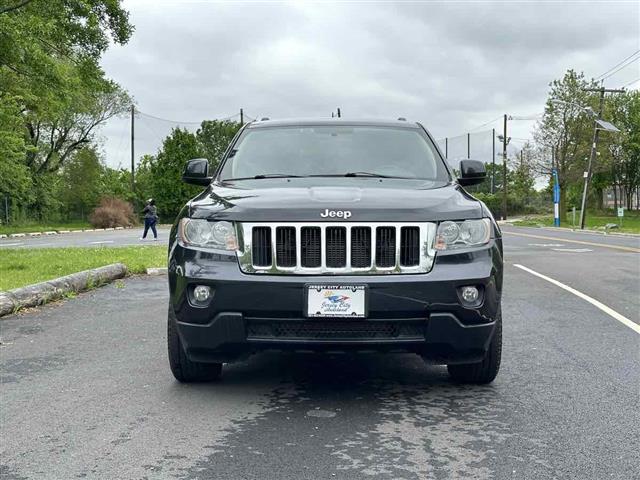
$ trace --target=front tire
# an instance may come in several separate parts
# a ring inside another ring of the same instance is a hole
[[[502,330],[501,311],[499,308],[496,318],[496,322],[494,334],[484,359],[480,362],[464,364],[453,364],[447,366],[450,377],[454,380],[462,383],[483,384],[491,383],[496,377],[500,368],[502,345]]]
[[[193,362],[187,357],[177,330],[177,320],[171,306],[169,306],[167,330],[168,354],[169,362],[172,373],[177,380],[183,383],[212,381],[220,378],[222,371],[222,363],[207,363]]]

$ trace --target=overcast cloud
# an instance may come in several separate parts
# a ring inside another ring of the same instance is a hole
[[[129,44],[109,50],[102,62],[107,73],[135,97],[140,112],[178,121],[193,122],[235,115],[241,106],[249,117],[327,117],[339,106],[345,117],[403,117],[423,122],[437,138],[456,136],[503,114],[526,115],[542,112],[549,82],[572,68],[595,78],[640,48],[640,2],[529,2],[525,3],[473,2],[233,2],[191,1],[171,2],[155,1],[124,1],[136,30]],[[102,131],[107,163],[112,166],[129,165],[129,122],[124,119],[111,121]],[[136,156],[156,152],[161,140],[174,124],[139,115],[136,125]],[[640,62],[636,62],[605,81],[605,87],[620,87],[640,77]],[[534,122],[510,121],[515,149],[529,134]],[[482,133],[472,138],[474,156],[486,156],[492,136]],[[466,149],[466,139],[451,140],[451,149]],[[502,127],[499,120],[476,131]]]

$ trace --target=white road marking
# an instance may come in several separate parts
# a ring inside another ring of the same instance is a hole
[[[614,310],[595,299],[575,289],[556,280],[539,273],[520,264],[514,264],[514,266],[529,273],[545,280],[569,292],[590,303],[612,317],[633,330],[640,335],[640,325],[637,324]]]
[[[23,243],[2,243],[1,245],[0,243],[0,247],[18,246],[23,245]]]
[[[576,249],[566,248],[552,248],[553,251],[563,252],[580,253],[592,252],[594,250],[583,248],[585,249],[579,249],[581,248]]]
[[[91,244],[107,244],[114,243],[114,241],[110,240],[106,240],[108,241],[98,241],[88,242]]]
[[[530,246],[545,247],[562,247],[565,245],[563,244],[556,244],[552,243],[550,244],[532,243],[527,244]]]
[[[532,238],[556,241],[560,242],[571,243],[608,248],[632,252],[636,253],[640,253],[640,248],[637,248],[619,245],[590,242],[578,240],[572,240],[564,238],[552,237],[548,236],[536,235],[525,233],[516,232],[508,231],[503,231],[504,234],[524,237],[528,238]]]

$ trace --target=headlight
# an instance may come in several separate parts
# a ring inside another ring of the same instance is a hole
[[[477,220],[468,220],[460,222],[446,221],[439,224],[436,237],[435,250],[445,250],[458,249],[479,246],[488,243],[491,235],[491,224],[489,218]]]
[[[209,221],[201,219],[196,219],[184,218],[180,220],[178,236],[184,245],[221,250],[233,251],[237,249],[237,239],[234,226],[231,222],[223,221]]]

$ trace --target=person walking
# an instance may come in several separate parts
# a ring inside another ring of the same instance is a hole
[[[149,199],[147,203],[142,212],[145,216],[144,217],[144,231],[143,235],[140,240],[144,240],[146,237],[149,229],[151,229],[154,235],[154,241],[158,241],[156,226],[158,219],[157,209],[154,199]]]

